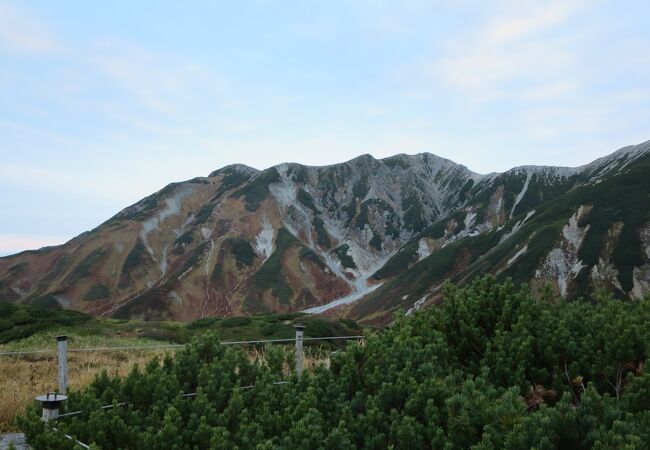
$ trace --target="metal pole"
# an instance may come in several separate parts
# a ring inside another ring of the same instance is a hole
[[[67,336],[57,336],[58,364],[58,373],[59,393],[65,394],[67,389],[67,380],[68,376],[67,369]]]
[[[295,344],[295,364],[296,362],[295,370],[297,375],[300,376],[303,368],[304,355],[303,354],[303,338],[305,325],[298,324],[293,327],[296,329]]]

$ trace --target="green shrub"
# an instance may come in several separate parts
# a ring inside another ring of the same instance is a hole
[[[254,177],[244,186],[232,194],[232,197],[239,197],[244,196],[246,203],[246,209],[252,212],[257,210],[268,194],[269,190],[269,184],[280,180],[280,176],[276,168],[270,168],[260,173]]]
[[[218,317],[205,317],[196,320],[188,324],[187,327],[188,329],[192,330],[211,327],[222,319]]]
[[[650,402],[650,373],[643,370],[649,358],[650,308],[646,302],[619,302],[605,295],[596,302],[560,302],[546,294],[538,296],[526,288],[485,276],[462,288],[447,285],[441,306],[417,312],[410,316],[397,315],[392,326],[366,337],[364,344],[353,343],[330,357],[329,366],[304,371],[301,377],[285,376],[284,369],[293,363],[293,347],[267,349],[265,363],[255,364],[243,348],[221,345],[214,335],[207,335],[162,362],[155,360],[143,368],[135,368],[125,379],[100,374],[85,391],[71,392],[65,408],[90,412],[86,415],[57,423],[56,433],[42,421],[36,404],[17,422],[34,448],[71,448],[72,443],[62,438],[64,433],[100,448],[127,448],[176,449],[213,448],[352,449],[356,448],[537,449],[649,448],[648,409]],[[305,318],[306,327],[318,335],[332,332],[322,318]],[[100,410],[101,405],[129,401],[129,406]],[[197,392],[194,398],[184,398],[180,394]]]
[[[343,267],[346,268],[356,269],[357,267],[352,256],[347,253],[350,249],[349,244],[343,244],[332,251],[340,260]]]
[[[256,256],[257,256],[253,248],[249,242],[244,239],[240,238],[234,238],[230,241],[231,243],[231,251],[236,261],[238,267],[251,266],[253,263]]]
[[[233,328],[246,326],[252,323],[252,318],[241,316],[243,317],[234,317],[226,318],[222,320],[220,326],[223,328]]]
[[[4,331],[8,330],[14,326],[14,322],[11,320],[3,318],[0,318],[0,333]]]
[[[106,285],[101,283],[97,283],[90,287],[83,297],[83,300],[87,301],[91,301],[109,298],[110,294],[110,289]]]
[[[128,274],[134,269],[138,267],[143,264],[145,253],[146,255],[146,248],[143,242],[139,238],[129,253],[123,264],[122,269],[122,274]]]

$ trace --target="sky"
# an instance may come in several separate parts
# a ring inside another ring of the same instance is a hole
[[[0,1],[0,255],[62,243],[108,219],[118,211],[172,182],[203,176],[220,167],[238,162],[262,169],[288,160],[316,166],[341,162],[367,152],[378,158],[400,153],[432,152],[485,174],[527,164],[579,166],[624,146],[650,140],[650,1],[560,0],[486,0],[210,1]]]

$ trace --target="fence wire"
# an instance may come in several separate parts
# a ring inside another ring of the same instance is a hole
[[[134,350],[169,348],[183,348],[188,344],[162,344],[160,345],[126,346],[114,347],[78,348],[68,348],[66,352],[82,352],[105,351]],[[286,343],[295,342],[295,338],[288,338],[284,339],[251,340],[233,341],[226,341],[220,343],[223,345],[244,345],[253,344],[276,343]],[[56,353],[58,349],[45,349],[41,350],[30,350],[20,351],[0,352],[0,356],[16,356],[34,354],[39,354]],[[306,337],[302,339],[305,341],[332,340],[346,340],[363,339],[364,335],[358,335],[354,336],[339,336],[317,337]]]

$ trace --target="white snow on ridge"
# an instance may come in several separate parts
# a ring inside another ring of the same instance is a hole
[[[297,196],[298,188],[296,184],[287,174],[289,166],[286,164],[281,164],[275,167],[281,177],[281,181],[270,184],[269,189],[271,193],[278,201],[285,208],[291,205],[295,205]]]
[[[650,141],[647,141],[637,145],[626,146],[620,149],[611,154],[607,155],[575,169],[580,172],[587,172],[592,171],[592,177],[598,177],[604,175],[621,162],[626,162],[621,169],[628,165],[628,164],[642,155],[650,152]]]

